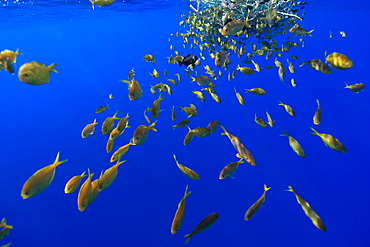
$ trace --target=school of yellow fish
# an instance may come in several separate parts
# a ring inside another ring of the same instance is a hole
[[[216,80],[223,77],[225,70],[229,81],[236,77],[237,71],[248,76],[264,71],[254,60],[262,56],[269,62],[275,55],[274,65],[265,66],[264,69],[276,68],[279,80],[284,81],[286,68],[281,59],[282,53],[300,45],[304,46],[303,37],[314,35],[313,30],[307,31],[295,22],[303,17],[290,14],[288,18],[271,7],[256,16],[251,14],[244,20],[237,20],[226,7],[211,7],[201,12],[191,12],[182,16],[184,20],[178,23],[188,31],[182,33],[170,34],[169,42],[174,37],[182,39],[184,48],[187,47],[200,57],[182,57],[172,44],[169,50],[174,53],[168,57],[168,63],[188,66],[185,70],[191,84],[194,82],[199,86],[199,90],[194,90],[188,93],[194,94],[202,103],[206,101],[205,93],[208,93],[215,102],[222,103],[216,92]],[[131,146],[141,145],[145,143],[151,131],[158,132],[155,127],[161,112],[161,103],[165,98],[163,94],[173,95],[171,88],[184,80],[179,74],[175,74],[176,79],[167,78],[168,84],[162,82],[147,89],[153,94],[158,92],[158,98],[143,112],[148,125],[137,126],[131,139],[124,145],[113,151],[115,140],[120,137],[129,126],[129,113],[124,117],[118,117],[118,111],[103,121],[101,127],[102,134],[107,135],[106,153],[113,152],[109,162],[117,162],[106,170],[101,172],[99,178],[93,180],[94,173],[89,168],[85,171],[76,171],[77,175],[69,179],[63,191],[68,194],[78,190],[77,201],[78,210],[83,211],[96,200],[100,192],[108,188],[118,176],[118,167],[127,160],[121,160]],[[191,103],[187,106],[180,106],[180,110],[184,112],[188,119],[181,120],[172,127],[187,127],[188,131],[183,141],[183,145],[189,145],[194,136],[203,138],[216,132],[220,127],[235,149],[238,160],[226,165],[219,174],[219,179],[226,179],[233,176],[239,165],[246,162],[253,166],[257,165],[256,159],[237,136],[230,133],[217,120],[210,122],[208,126],[191,129],[189,119],[198,115],[196,104]],[[37,195],[45,190],[53,180],[57,166],[68,160],[61,160],[59,151],[53,163],[40,169],[27,179],[22,188],[21,193],[22,198],[26,199]],[[18,72],[19,81],[33,85],[41,85],[51,81],[51,72],[60,73],[54,69],[56,64],[46,65],[34,61],[21,65]],[[304,61],[300,66],[307,65],[311,68],[325,74],[332,73],[331,69],[346,70],[353,66],[352,60],[344,54],[333,52],[329,55],[325,54],[325,62],[318,59]],[[288,191],[293,193],[306,215],[318,229],[326,232],[325,224],[311,207],[292,187],[288,186]],[[177,207],[170,230],[173,235],[178,232],[184,219],[186,199],[191,193],[186,185],[184,194]],[[144,90],[139,82],[134,79],[135,72],[134,68],[128,72],[127,80],[120,80],[128,84],[128,98],[132,101],[139,100],[143,95]],[[17,50],[3,50],[0,54],[0,71],[4,69],[11,74],[15,73],[13,65],[16,61],[17,55],[24,55]],[[346,153],[346,147],[337,139],[328,133],[320,133],[311,127],[313,134],[321,138],[326,146],[340,153]],[[211,213],[200,222],[186,237],[186,244],[196,234],[204,231],[217,221],[219,214]],[[262,194],[245,213],[244,220],[250,220],[266,200],[266,193],[271,188],[264,185]],[[293,151],[302,158],[306,157],[305,151],[298,141],[284,130],[282,136],[286,136]],[[197,172],[181,164],[173,153],[174,162],[186,177],[196,180],[201,178]],[[81,130],[81,138],[90,138],[94,133],[99,121],[95,119]],[[267,121],[255,115],[254,121],[261,127],[274,127],[274,121],[266,110]],[[299,36],[300,44],[290,41],[280,44],[272,38],[279,35]],[[252,64],[253,67],[242,66],[238,64],[231,69],[232,63],[229,59],[231,52],[240,58],[246,56],[245,64]],[[317,108],[313,115],[313,125],[320,125],[322,112],[320,102],[317,98]],[[0,240],[14,227],[7,225],[5,218],[0,222]],[[263,37],[256,44],[251,42],[251,53],[244,54],[247,50],[245,39],[252,36]],[[358,83],[344,86],[354,93],[359,93],[366,84]],[[92,7],[110,5],[115,0],[90,0]],[[269,91],[261,88],[251,88],[244,91],[260,96],[265,95]],[[278,102],[290,116],[296,116],[293,107],[282,102]],[[237,89],[232,88],[240,105],[245,105],[245,101]],[[155,64],[156,60],[152,54],[145,54],[142,60]],[[288,72],[293,74],[295,70],[293,63],[287,58]],[[229,19],[209,25],[210,21],[222,19],[217,17],[226,15]],[[97,114],[109,109],[109,105],[97,106]],[[161,78],[159,73],[155,68],[150,74],[155,79]],[[171,118],[174,122],[177,118],[175,107],[172,105]],[[212,60],[206,65],[206,51]],[[217,72],[211,69],[212,64],[221,69]],[[202,71],[210,76],[197,75]],[[289,56],[293,60],[298,60],[297,56]],[[169,76],[166,68],[163,76]],[[145,114],[149,112],[153,121]],[[293,79],[291,83],[294,88],[296,85]],[[114,95],[108,95],[111,100]]]

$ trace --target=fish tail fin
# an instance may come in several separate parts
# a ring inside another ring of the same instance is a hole
[[[316,100],[318,107],[320,107],[320,103],[319,99],[316,99]]]
[[[84,173],[87,171],[85,171],[79,176],[82,178],[88,176]]]
[[[310,34],[315,30],[313,29],[309,31],[308,34]]]
[[[288,186],[288,189],[285,191],[293,192],[294,194],[294,188],[293,190],[292,186]]]
[[[220,127],[223,129],[224,133],[221,133],[221,135],[227,135],[227,133],[228,133],[226,129],[221,125]]]
[[[184,198],[185,198],[191,194],[191,191],[188,192],[188,186],[187,184],[186,189],[184,194]]]
[[[314,131],[312,134],[316,135],[320,135],[319,134],[314,128],[310,127],[311,130]]]
[[[98,124],[96,121],[96,120],[95,118],[93,124],[96,124],[94,125]]]
[[[156,120],[156,121],[152,123],[149,127],[149,129],[154,131],[157,132],[157,128],[156,130],[154,127],[158,120]]]
[[[53,68],[57,65],[54,63],[53,63],[47,67],[49,71],[56,72],[54,73],[58,73],[60,72],[56,70]]]
[[[117,160],[116,166],[118,166],[125,162],[126,162],[126,160],[122,160],[124,161]]]
[[[289,135],[285,130],[281,130],[283,131],[283,134],[279,135],[282,136],[289,136]]]
[[[186,245],[191,239],[194,233],[192,232],[188,234],[183,237],[187,237],[186,241],[185,242]]]
[[[60,161],[59,162],[60,152],[58,152],[54,162],[53,165],[56,167],[61,164],[67,161],[68,161],[68,159]]]
[[[264,190],[265,192],[271,189],[271,187],[267,187],[266,183],[265,185],[264,183]]]
[[[173,154],[173,157],[176,163],[178,163],[177,159],[175,154]]]
[[[298,67],[301,67],[305,65],[309,64],[309,62],[307,62],[302,59],[302,64]]]
[[[94,5],[95,5],[94,1],[90,0],[88,1],[90,1],[92,5],[92,9],[94,10]]]

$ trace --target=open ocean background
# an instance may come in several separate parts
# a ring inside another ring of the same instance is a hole
[[[331,246],[370,247],[369,223],[370,219],[370,165],[369,65],[370,49],[368,44],[369,38],[370,4],[367,0],[359,1],[308,1],[305,18],[300,24],[308,30],[315,29],[312,37],[305,37],[305,47],[293,48],[280,59],[284,64],[290,55],[297,55],[300,60],[293,60],[296,70],[295,74],[286,73],[285,86],[278,78],[277,69],[264,70],[251,76],[240,74],[229,83],[226,73],[214,83],[222,104],[216,104],[207,93],[205,104],[189,92],[200,88],[187,77],[183,67],[167,63],[167,57],[175,53],[168,48],[171,44],[184,56],[193,51],[182,48],[182,39],[174,37],[168,42],[171,33],[186,31],[178,23],[183,19],[179,16],[190,11],[188,1],[117,1],[109,6],[91,8],[91,4],[87,1],[0,1],[0,49],[20,50],[13,75],[4,71],[0,72],[1,155],[0,192],[1,196],[0,217],[6,217],[8,224],[15,226],[0,244],[11,243],[15,247],[140,246],[167,247],[184,246],[185,237],[202,219],[214,211],[220,214],[218,221],[203,233],[194,235],[188,246],[210,247],[227,246],[239,247],[248,246],[258,247],[283,246],[326,247]],[[78,175],[90,168],[97,178],[101,171],[112,165],[105,150],[107,136],[100,134],[101,122],[118,110],[118,118],[130,113],[129,128],[115,142],[114,150],[128,142],[137,126],[146,123],[142,113],[159,95],[150,93],[149,86],[175,78],[175,73],[181,73],[183,82],[172,87],[173,96],[163,93],[162,110],[156,125],[157,132],[151,131],[145,144],[131,147],[123,158],[128,161],[120,166],[116,180],[83,213],[77,210],[77,193],[65,194],[63,190],[66,182],[73,176]],[[182,144],[188,129],[180,128],[173,130],[172,125],[187,117],[178,106],[188,106],[191,102],[197,106],[199,115],[190,119],[190,128],[206,127],[210,121],[217,120],[231,133],[238,137],[256,158],[257,167],[242,163],[234,175],[235,179],[218,180],[218,175],[224,166],[237,160],[234,149],[227,137],[221,135],[221,129],[206,138],[194,138],[188,146]],[[24,182],[36,171],[53,162],[58,151],[67,162],[57,167],[53,183],[41,194],[26,200],[21,198],[20,193]],[[32,60],[48,65],[55,62],[60,74],[52,73],[50,83],[39,86],[26,85],[17,78],[19,66]],[[306,66],[299,68],[301,60],[324,59],[324,51],[344,53],[354,61],[354,67],[344,71],[332,69],[332,74],[325,75]],[[290,184],[312,207],[326,224],[327,234],[316,228],[304,214],[293,193],[285,191]],[[170,232],[171,222],[187,184],[192,192],[187,201],[185,219],[179,232],[173,236]],[[143,97],[136,101],[128,101],[127,84],[121,82],[133,67],[136,72],[135,79],[143,86]],[[312,135],[309,126],[338,138],[347,148],[347,154],[338,153],[325,146],[319,137]],[[245,212],[263,193],[263,183],[271,187],[262,208],[247,222],[243,220]],[[292,151],[286,137],[279,136],[283,129],[300,142],[306,153],[307,158],[301,158]],[[200,174],[201,180],[190,180],[179,171],[173,159],[175,153],[179,162]],[[254,121],[254,114],[264,119],[266,109],[275,121],[275,128],[258,126]],[[96,118],[98,123],[94,136],[86,139],[81,138],[81,129]],[[311,123],[316,107],[316,99],[320,100],[323,113],[322,124],[316,127]],[[345,84],[361,83],[368,84],[363,91],[356,94],[344,88]],[[244,88],[262,87],[268,92],[263,97],[244,93]],[[279,104],[279,100],[292,106],[297,114],[291,118]],[[234,85],[247,101],[245,106],[239,105],[234,93]],[[253,59],[262,66],[273,65],[273,58],[268,61],[262,56]],[[153,54],[157,60],[155,64],[145,62],[142,58],[145,54]],[[242,62],[231,54],[230,71]],[[148,74],[155,68],[161,73],[161,79],[154,79]],[[96,115],[95,108],[108,104],[109,110]],[[170,117],[172,106],[176,106],[177,122],[173,122]],[[213,61],[205,51],[207,60],[200,62],[215,68]],[[293,76],[298,87],[293,88],[289,82]],[[337,31],[345,31],[348,37],[342,38]],[[167,78],[162,74],[165,68],[170,72]],[[199,74],[204,74],[203,66],[198,66]],[[280,37],[281,43],[287,41],[287,37]],[[333,32],[333,38],[329,38],[329,31]]]

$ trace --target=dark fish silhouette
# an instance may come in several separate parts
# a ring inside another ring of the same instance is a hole
[[[183,63],[185,65],[188,66],[194,64],[195,64],[198,59],[198,57],[194,55],[189,54],[183,58],[183,60],[178,62],[181,67]]]

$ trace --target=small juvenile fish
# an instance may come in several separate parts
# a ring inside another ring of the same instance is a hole
[[[116,111],[114,115],[111,117],[107,117],[104,122],[103,121],[101,132],[102,130],[102,134],[107,135],[111,133],[111,132],[114,128],[114,120],[119,119],[121,119],[117,117],[118,111]]]
[[[85,171],[80,175],[78,175],[71,178],[67,183],[64,190],[65,193],[73,193],[77,189],[80,184],[82,178],[87,176],[86,174],[85,176]]]
[[[21,195],[22,199],[27,199],[29,198],[37,195],[43,191],[50,185],[54,178],[56,167],[65,162],[69,160],[65,160],[59,161],[60,152],[58,152],[58,153],[53,164],[47,166],[39,170],[32,175],[24,184],[22,188]]]
[[[128,96],[131,101],[139,99],[142,95],[142,90],[140,85],[133,77],[132,80],[129,81],[125,80],[119,80],[121,81],[129,84],[128,89],[129,87],[129,92]]]
[[[311,207],[309,203],[307,202],[301,197],[298,194],[292,187],[293,186],[288,186],[288,190],[286,191],[292,192],[294,193],[298,202],[301,206],[303,210],[307,217],[309,217],[313,224],[319,229],[324,232],[326,232],[326,227],[322,220],[321,219]]]
[[[196,180],[200,179],[200,177],[196,172],[189,168],[179,163],[176,158],[176,157],[175,153],[173,156],[176,163],[176,164],[182,173],[186,176],[191,179]]]
[[[135,131],[131,140],[134,144],[139,145],[145,143],[145,140],[146,142],[150,130],[157,131],[154,127],[157,121],[155,121],[149,126],[141,125],[137,127]]]
[[[191,117],[193,117],[197,115],[198,113],[195,106],[196,105],[190,104],[190,107],[182,107],[180,106],[182,112],[183,110],[186,114],[188,118]]]
[[[173,105],[171,112],[171,119],[172,121],[176,121],[176,114],[174,106]]]
[[[268,120],[267,124],[271,127],[274,127],[274,122],[271,117],[269,113],[266,111],[266,115]]]
[[[266,127],[267,125],[267,123],[262,119],[257,117],[255,113],[255,118],[254,119],[257,124],[262,127]]]
[[[196,226],[192,232],[184,236],[185,237],[187,237],[187,239],[185,243],[186,244],[188,243],[194,234],[196,234],[200,233],[204,231],[214,224],[217,220],[219,217],[220,216],[216,213],[212,213],[205,218]]]
[[[255,159],[248,149],[241,143],[239,138],[231,134],[221,125],[221,127],[224,131],[225,132],[220,135],[226,135],[229,139],[235,149],[238,153],[240,157],[244,159],[246,161],[253,166],[256,166],[256,162]]]
[[[335,138],[331,135],[329,134],[319,133],[314,129],[312,128],[310,129],[314,131],[312,134],[319,136],[322,140],[326,146],[327,146],[333,150],[342,153],[346,153],[346,148],[339,140]]]
[[[363,90],[365,86],[365,84],[361,83],[356,83],[358,84],[347,85],[343,88],[348,88],[351,92],[356,93],[357,93]]]
[[[95,125],[98,124],[95,118],[94,122],[87,125],[86,125],[82,131],[81,136],[82,138],[86,138],[90,137],[94,132],[95,130]]]
[[[264,186],[264,191],[261,197],[249,208],[245,214],[244,219],[246,221],[250,219],[260,208],[264,202],[266,197],[266,192],[272,187],[267,187],[265,183]]]
[[[106,110],[107,109],[109,109],[109,106],[107,105],[105,106],[101,106],[96,109],[95,113],[100,113]]]
[[[188,192],[188,186],[186,186],[185,192],[183,197],[179,203],[171,226],[171,233],[174,234],[179,230],[182,224],[184,218],[185,210],[185,206],[187,197],[192,193],[190,192]]]
[[[283,104],[283,103],[279,101],[280,102],[279,105],[283,106],[288,114],[292,116],[295,116],[295,113],[291,106],[287,105],[288,104]]]
[[[80,188],[78,195],[77,202],[78,208],[81,212],[85,210],[90,203],[91,201],[92,192],[92,188],[91,179],[94,174],[95,173],[90,174],[90,171],[88,167],[88,177],[85,181]]]
[[[238,100],[238,101],[241,105],[245,105],[245,102],[243,98],[240,94],[241,93],[237,92],[235,86],[234,88],[235,94]]]
[[[319,125],[321,123],[322,113],[320,103],[318,99],[316,99],[317,104],[317,108],[314,115],[313,119],[313,123],[316,125]]]
[[[104,172],[99,178],[99,183],[98,190],[101,191],[102,191],[109,187],[116,178],[118,173],[118,166],[125,162],[127,160],[121,161],[118,160],[115,165],[114,165],[106,170]]]
[[[240,161],[233,162],[225,166],[222,170],[219,175],[219,179],[225,179],[230,177],[233,178],[232,176],[235,172],[239,165],[239,164],[244,163],[243,159],[238,160]]]
[[[129,149],[131,145],[135,145],[136,144],[129,142],[131,143],[125,144],[127,145],[122,146],[113,153],[110,159],[110,162],[114,162],[115,161],[120,160],[120,159]]]
[[[287,136],[288,138],[290,147],[291,147],[296,154],[303,158],[307,157],[303,149],[297,140],[291,136],[285,131],[283,129],[284,134],[279,135],[282,136]]]
[[[256,95],[265,95],[266,93],[266,92],[264,89],[260,88],[253,88],[251,89],[246,89],[245,88],[246,92],[251,92]]]
[[[155,61],[155,57],[154,56],[150,54],[146,54],[143,58],[143,60],[147,61],[148,62],[152,62],[154,65]]]

